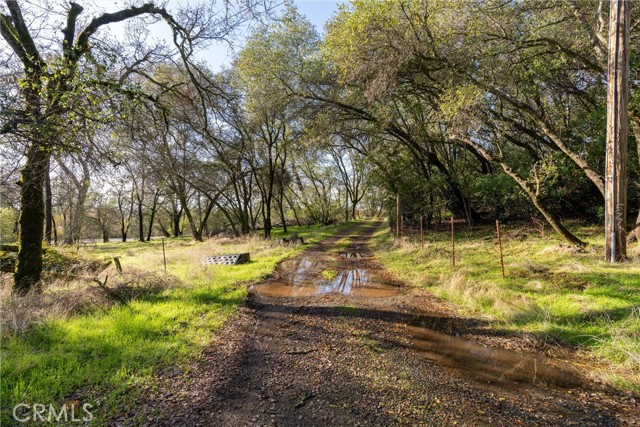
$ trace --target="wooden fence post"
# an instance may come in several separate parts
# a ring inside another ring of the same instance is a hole
[[[400,220],[401,216],[400,209],[400,197],[399,193],[397,193],[396,204],[396,239],[400,239]]]
[[[452,267],[455,267],[455,246],[454,227],[454,219],[455,218],[451,217],[451,235],[452,255]]]
[[[500,257],[501,271],[502,276],[503,280],[505,278],[505,274],[503,258],[503,252],[501,240],[501,236],[500,229],[499,221],[500,220],[496,219],[496,228],[499,246]]]
[[[165,248],[165,240],[166,239],[162,238],[162,242],[163,258],[164,268],[165,274],[167,271],[166,257]]]

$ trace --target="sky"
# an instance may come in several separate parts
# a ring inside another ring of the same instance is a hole
[[[319,33],[322,34],[324,25],[338,9],[339,4],[345,2],[340,0],[293,0],[299,12],[307,18],[316,28]],[[218,43],[213,45],[208,49],[200,54],[201,59],[205,60],[215,71],[224,66],[229,64],[233,56],[233,52],[227,43]],[[235,48],[242,46],[240,41]]]
[[[338,9],[339,4],[343,3],[345,0],[293,0],[301,14],[305,16],[316,28],[319,33],[322,34],[324,25]],[[216,71],[225,65],[229,65],[233,57],[233,50],[228,43],[224,42],[212,43],[210,47],[198,54],[198,58],[205,61]],[[165,25],[161,24],[162,26],[152,30],[152,36],[169,39],[168,31]],[[234,49],[239,49],[242,45],[242,39],[243,31],[241,30],[239,35],[241,39],[235,43]],[[169,10],[171,5],[171,0],[169,2]]]
[[[316,28],[319,34],[323,33],[324,25],[338,9],[339,5],[349,0],[292,0],[300,13],[305,16]],[[212,42],[208,48],[197,53],[197,58],[208,63],[213,71],[219,71],[221,67],[229,65],[234,55],[234,49],[239,50],[244,43],[243,39],[248,31],[245,26],[237,32],[233,48],[226,42]],[[88,12],[95,16],[100,13],[111,12],[128,7],[129,0],[75,0],[86,6],[93,5],[93,12]],[[148,27],[150,37],[154,39],[165,39],[168,45],[173,45],[171,32],[168,26],[162,21]],[[167,0],[166,7],[170,12],[177,5],[210,1],[220,5],[222,0]],[[107,31],[117,38],[125,33],[125,23],[117,23],[109,25]],[[22,0],[29,4],[35,0]],[[285,0],[273,0],[280,3]],[[282,6],[274,10],[282,10]]]
[[[343,1],[331,0],[295,0],[294,2],[298,8],[299,11],[304,15],[316,26],[319,31],[321,31],[325,22],[328,21],[332,14],[338,10],[338,5]]]

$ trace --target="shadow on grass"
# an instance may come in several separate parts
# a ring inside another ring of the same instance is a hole
[[[535,305],[519,312],[510,318],[509,322],[518,327],[536,324],[536,335],[551,338],[559,343],[574,346],[596,346],[611,338],[613,334],[619,332],[616,323],[626,321],[639,307],[635,305],[629,304],[623,307],[595,310],[584,310],[579,313],[550,315],[547,311]]]

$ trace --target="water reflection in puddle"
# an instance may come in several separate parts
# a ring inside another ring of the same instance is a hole
[[[258,294],[271,297],[306,297],[334,293],[359,297],[376,298],[393,296],[401,293],[401,288],[383,279],[373,270],[358,268],[335,272],[329,259],[318,257],[304,257],[296,259],[288,260],[281,263],[278,269],[281,279],[257,285],[253,288]],[[334,277],[330,279],[323,275],[323,271],[336,273]]]
[[[340,254],[340,257],[350,259],[358,259],[363,258],[366,256],[364,254],[357,252],[347,252],[349,253],[344,253]]]
[[[413,347],[427,358],[441,364],[461,371],[474,379],[499,382],[504,381],[511,381],[567,387],[583,386],[585,382],[583,375],[570,363],[541,356],[519,353],[500,348],[486,347],[476,342],[463,339],[437,332],[418,324],[419,325],[404,325]]]

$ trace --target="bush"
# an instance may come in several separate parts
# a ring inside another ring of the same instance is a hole
[[[0,207],[0,244],[7,243],[11,243],[17,241],[16,226],[18,217],[18,213],[15,209],[8,207]]]

